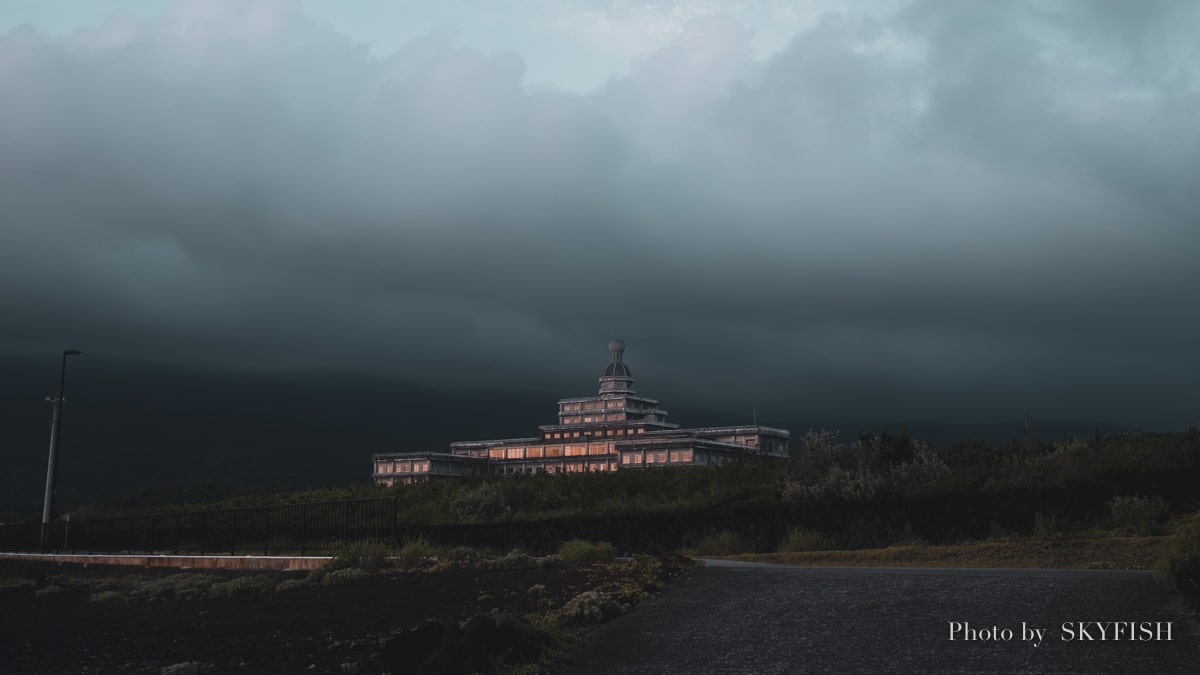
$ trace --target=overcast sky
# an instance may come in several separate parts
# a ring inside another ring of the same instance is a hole
[[[1200,40],[1200,3],[1164,1],[963,1],[815,2],[309,2],[5,0],[0,7],[0,356],[56,365],[60,350],[78,346],[86,359],[146,359],[195,367],[368,372],[449,391],[518,388],[566,396],[592,393],[611,337],[622,337],[641,392],[665,402],[807,411],[808,419],[1018,420],[1026,407],[1038,415],[1174,429],[1200,419]]]

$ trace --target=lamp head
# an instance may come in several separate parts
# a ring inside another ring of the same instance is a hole
[[[75,355],[81,355],[81,351],[77,349],[68,349],[63,352],[64,356]]]

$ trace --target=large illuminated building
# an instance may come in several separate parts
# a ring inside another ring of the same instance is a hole
[[[685,429],[666,421],[667,413],[656,400],[637,395],[631,370],[622,359],[626,347],[621,339],[609,342],[610,362],[599,379],[600,387],[597,395],[559,400],[558,424],[540,426],[541,434],[526,438],[454,442],[446,453],[385,453],[372,456],[374,482],[386,485],[426,480],[435,477],[460,477],[477,475],[558,473],[724,464],[748,455],[787,457],[789,434],[787,430],[757,425],[713,427]]]

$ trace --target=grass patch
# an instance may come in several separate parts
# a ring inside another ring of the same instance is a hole
[[[705,536],[697,542],[692,552],[701,555],[715,555],[720,556],[740,554],[748,551],[752,548],[743,537],[730,530],[724,530],[717,533]]]
[[[1155,568],[1166,553],[1170,542],[1166,536],[1054,541],[1033,540],[937,546],[894,546],[882,549],[867,549],[848,551],[822,551],[733,555],[724,557],[738,560],[812,566],[918,567],[1018,568],[1073,569],[1114,569],[1143,570]]]
[[[274,591],[277,582],[270,577],[262,575],[254,575],[252,576],[240,576],[227,581],[215,583],[209,588],[209,594],[213,596],[229,596],[257,592]]]
[[[32,579],[16,577],[0,577],[0,589],[17,588],[36,585],[36,581]]]
[[[614,557],[614,550],[612,545],[606,542],[595,543],[579,539],[568,541],[561,545],[558,551],[558,557],[565,562],[571,564],[581,564],[611,561]]]
[[[832,537],[816,531],[793,527],[788,532],[781,541],[778,548],[778,552],[799,552],[835,550],[839,548],[836,541]]]
[[[371,542],[360,542],[345,546],[338,551],[331,560],[323,566],[329,572],[355,568],[364,570],[370,573],[378,572],[389,565],[389,552],[387,547],[383,544]]]
[[[1174,585],[1189,601],[1195,608],[1200,609],[1200,512],[1179,519],[1170,538],[1157,569],[1160,576]]]
[[[424,567],[429,561],[438,552],[438,548],[434,547],[425,536],[418,536],[413,538],[407,539],[395,557],[396,564],[403,569],[418,569]]]
[[[1161,497],[1147,497],[1126,495],[1117,497],[1107,503],[1111,521],[1115,530],[1121,534],[1129,536],[1149,536],[1163,533],[1165,523],[1170,515],[1170,507]]]

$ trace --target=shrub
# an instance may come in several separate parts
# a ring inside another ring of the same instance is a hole
[[[1144,536],[1159,533],[1162,529],[1161,525],[1171,512],[1165,501],[1159,497],[1127,496],[1118,496],[1107,503],[1112,523],[1115,529],[1126,535]]]
[[[432,546],[427,538],[422,535],[406,540],[396,557],[397,564],[404,569],[416,569],[425,565],[428,559],[436,553],[436,549]]]
[[[1055,514],[1045,515],[1040,509],[1035,515],[1033,536],[1037,538],[1042,539],[1057,539],[1062,537],[1062,530]]]
[[[52,584],[36,590],[34,593],[35,597],[43,597],[64,592],[68,590],[66,587],[55,584]]]
[[[350,568],[331,571],[325,575],[320,581],[321,585],[328,586],[360,581],[369,577],[371,573],[361,568]]]
[[[819,532],[793,527],[787,533],[781,541],[778,548],[779,552],[796,552],[819,551],[838,550],[838,544],[832,537]]]
[[[558,616],[567,621],[579,623],[598,623],[612,619],[621,613],[622,609],[619,603],[606,594],[595,591],[586,591],[571,599],[557,612]]]
[[[593,543],[585,540],[575,539],[564,543],[560,546],[557,556],[567,563],[581,564],[586,563],[611,561],[614,557],[614,550],[612,545],[606,542]]]
[[[271,577],[260,575],[240,576],[230,580],[213,584],[209,589],[209,593],[214,596],[229,596],[241,594],[274,590],[276,583]]]
[[[1167,552],[1159,567],[1159,573],[1175,586],[1191,603],[1195,607],[1200,608],[1200,513],[1195,513],[1180,520],[1171,536]]]
[[[355,568],[363,569],[369,572],[376,572],[388,566],[388,548],[382,544],[371,542],[359,542],[347,545],[340,549],[331,560],[325,563],[326,572]]]
[[[533,567],[538,565],[538,559],[518,549],[515,549],[504,556],[496,558],[484,559],[477,562],[475,566],[479,569],[491,570],[494,569],[509,569]]]
[[[490,482],[482,484],[475,488],[464,487],[450,503],[450,511],[456,520],[463,522],[469,522],[489,520],[504,514],[509,510],[504,496],[496,485]]]
[[[310,585],[309,579],[289,579],[279,582],[274,589],[279,592],[292,590]]]
[[[751,548],[744,538],[734,532],[726,530],[704,537],[696,544],[696,553],[703,555],[731,555],[749,551]]]
[[[92,594],[90,597],[90,601],[95,602],[110,602],[121,601],[123,602],[129,600],[128,596],[123,593],[116,591],[101,591]]]
[[[449,550],[440,557],[443,560],[464,566],[468,566],[480,559],[480,555],[478,551],[471,547],[461,546]]]

